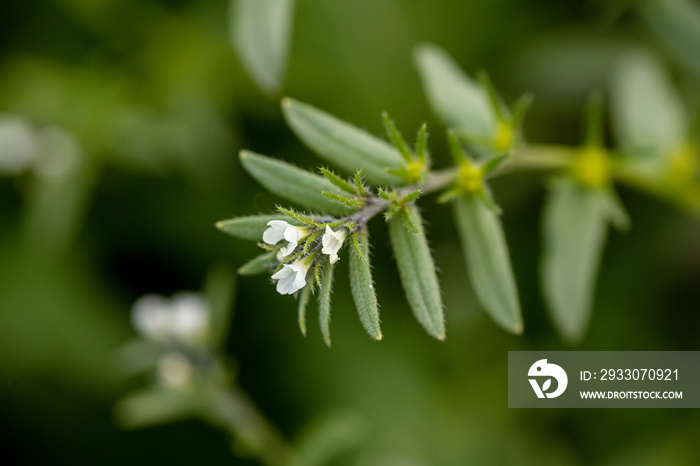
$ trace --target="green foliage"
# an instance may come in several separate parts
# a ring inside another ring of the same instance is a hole
[[[307,308],[310,300],[312,287],[310,286],[306,286],[301,290],[299,299],[298,312],[298,321],[301,333],[305,336],[307,331],[306,320]]]
[[[416,48],[414,56],[423,84],[425,93],[433,110],[448,126],[486,137],[491,136],[496,129],[496,118],[492,111],[488,97],[480,85],[463,72],[450,56],[439,47],[429,44],[425,44]]]
[[[292,27],[292,23],[295,0],[230,0],[232,5],[230,15],[231,29],[231,39],[243,64],[251,77],[262,90],[268,93],[277,93],[281,88],[287,65],[287,58]]]
[[[277,265],[276,252],[268,252],[268,253],[260,255],[243,265],[238,269],[238,273],[243,276],[252,276],[264,273],[274,269]]]
[[[411,205],[405,207],[403,211],[393,217],[389,223],[389,232],[394,255],[404,291],[415,316],[428,333],[439,340],[445,340],[445,331],[442,299],[434,264],[426,236],[423,230],[422,219],[418,210],[415,206]]]
[[[318,155],[327,161],[352,173],[360,169],[371,183],[395,185],[402,183],[399,178],[387,173],[386,168],[397,168],[402,159],[399,153],[391,146],[382,140],[341,120],[311,106],[286,97],[282,102],[282,109],[288,124],[302,141]]]
[[[544,251],[542,261],[542,282],[545,296],[554,321],[561,334],[572,343],[579,342],[589,323],[594,290],[595,279],[606,235],[606,221],[604,207],[599,193],[566,180],[561,180],[552,185],[549,197],[545,206],[543,227],[544,243]]]
[[[261,238],[263,233],[268,226],[268,223],[273,220],[286,220],[285,215],[274,214],[272,215],[258,215],[238,217],[227,220],[223,220],[216,223],[216,227],[223,232],[240,239],[253,241]]]
[[[362,325],[370,336],[376,340],[382,340],[382,334],[380,328],[379,313],[375,289],[370,266],[368,234],[365,232],[358,232],[353,235],[353,243],[357,246],[352,249],[349,261],[350,281],[352,296],[358,311]]]
[[[485,309],[496,322],[508,331],[518,334],[523,331],[523,325],[518,297],[505,237],[498,216],[486,206],[481,199],[471,194],[457,198],[454,204],[454,216],[474,290]]]
[[[331,345],[330,324],[331,316],[331,297],[333,280],[334,266],[333,264],[328,264],[324,269],[322,273],[319,296],[319,322],[322,336],[325,343],[329,348]]]
[[[637,155],[639,151],[653,159],[659,159],[683,143],[688,131],[687,115],[680,97],[672,85],[662,65],[654,55],[642,50],[633,50],[622,56],[617,63],[611,84],[612,109],[617,139],[623,149],[627,149],[632,156]]]
[[[697,76],[700,76],[700,57],[697,52],[697,47],[700,42],[700,9],[696,3],[689,0],[643,0],[635,4],[649,28],[676,59]]]
[[[347,211],[344,205],[328,198],[321,193],[327,193],[342,196],[342,191],[332,184],[324,177],[310,173],[287,163],[247,151],[242,151],[240,155],[241,162],[245,169],[262,185],[272,192],[282,197],[305,207],[331,213],[342,213]]]

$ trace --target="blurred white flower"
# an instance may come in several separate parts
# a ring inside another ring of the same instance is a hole
[[[191,379],[193,371],[192,365],[185,355],[178,352],[170,352],[163,355],[158,361],[156,371],[159,379],[163,385],[173,388],[181,388],[188,384]]]
[[[338,253],[347,234],[343,228],[338,231],[334,231],[327,225],[322,239],[322,253],[330,256],[330,263],[332,264],[339,260]]]
[[[205,340],[207,336],[209,323],[209,308],[201,295],[188,292],[182,292],[174,295],[169,299],[159,295],[152,294],[144,296],[135,302],[132,312],[133,325],[141,336],[147,339],[163,342],[170,341],[193,344],[199,343]]]
[[[273,245],[284,239],[288,243],[281,248],[278,257],[280,259],[285,257],[292,253],[296,248],[299,241],[308,235],[308,229],[303,227],[298,227],[291,225],[285,221],[273,220],[268,223],[268,227],[263,234],[263,241],[268,244]]]
[[[301,260],[291,264],[285,264],[281,270],[274,274],[271,278],[277,280],[278,280],[276,289],[281,295],[292,294],[304,287],[306,283],[305,277],[310,267]]]
[[[0,173],[17,174],[29,167],[35,161],[38,151],[36,134],[30,124],[23,118],[19,116],[5,114],[0,116]]]

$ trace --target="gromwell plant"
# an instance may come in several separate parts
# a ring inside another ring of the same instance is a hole
[[[450,203],[471,282],[479,302],[497,324],[516,335],[524,330],[516,283],[500,218],[501,211],[489,187],[489,179],[519,171],[545,171],[554,175],[548,177],[549,194],[544,207],[544,251],[541,265],[543,292],[556,328],[568,342],[580,341],[590,321],[595,281],[609,222],[624,232],[630,222],[613,186],[618,181],[660,196],[694,212],[700,212],[700,191],[694,166],[697,156],[687,138],[687,118],[679,115],[674,92],[657,63],[643,53],[626,56],[617,72],[631,76],[632,86],[613,86],[613,122],[620,135],[621,149],[609,149],[604,142],[604,106],[601,92],[591,92],[581,147],[533,144],[525,140],[521,126],[533,98],[528,93],[507,107],[484,71],[475,80],[463,72],[445,52],[432,44],[417,47],[415,60],[428,100],[436,114],[445,122],[452,167],[434,170],[425,124],[418,131],[414,145],[409,145],[387,113],[382,116],[388,142],[312,106],[290,98],[282,99],[282,110],[288,124],[306,146],[348,178],[322,166],[316,174],[277,159],[246,151],[240,152],[241,165],[267,190],[296,204],[300,209],[278,206],[276,214],[241,217],[217,222],[217,228],[238,238],[256,241],[265,252],[238,270],[243,276],[266,272],[275,280],[278,293],[297,295],[300,329],[306,334],[307,311],[312,295],[317,295],[320,326],[325,343],[330,346],[331,291],[336,263],[347,249],[351,293],[363,327],[374,340],[381,340],[379,309],[371,268],[369,222],[380,214],[388,224],[391,247],[406,298],[417,320],[431,336],[444,341],[446,334],[441,291],[418,201],[436,192],[438,203]],[[658,138],[666,141],[632,139],[657,118],[650,112],[640,115],[637,108],[651,106],[671,117],[661,127],[672,128]],[[667,132],[678,136],[667,142]]]

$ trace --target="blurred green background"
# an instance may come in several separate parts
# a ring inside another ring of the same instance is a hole
[[[110,409],[122,394],[143,382],[119,375],[113,350],[135,335],[129,324],[130,305],[141,295],[199,289],[212,263],[240,265],[258,253],[252,244],[226,237],[213,227],[215,220],[271,210],[279,200],[264,192],[239,166],[237,150],[247,148],[310,168],[320,164],[283,123],[278,98],[262,95],[245,73],[229,41],[227,1],[161,0],[4,0],[0,5],[0,112],[22,115],[37,128],[58,126],[73,135],[81,150],[82,162],[69,179],[50,184],[28,174],[0,177],[0,461],[6,464],[257,464],[232,456],[226,435],[196,420],[127,433],[114,425]],[[346,271],[340,266],[335,288],[332,350],[326,348],[314,323],[305,340],[297,330],[295,301],[276,294],[266,277],[240,278],[229,353],[236,362],[238,381],[285,436],[293,439],[328,415],[341,420],[338,439],[328,444],[357,443],[332,464],[403,465],[520,464],[700,464],[700,419],[694,410],[509,410],[506,403],[507,350],[570,350],[558,339],[543,307],[538,285],[539,223],[544,178],[519,174],[494,182],[523,304],[526,332],[521,338],[502,332],[480,309],[471,290],[448,208],[422,199],[447,306],[448,341],[440,343],[427,336],[414,319],[403,297],[381,220],[371,225],[384,340],[376,344],[365,335],[350,300]],[[537,99],[524,129],[533,142],[579,143],[581,106],[590,88],[606,88],[617,52],[634,43],[656,48],[656,38],[623,2],[564,2],[556,0],[430,1],[298,0],[285,93],[379,134],[381,111],[388,111],[406,135],[427,120],[436,165],[447,166],[443,127],[427,107],[411,57],[413,46],[426,40],[443,46],[469,72],[485,67],[508,100],[531,90]],[[580,350],[695,350],[700,332],[700,226],[696,220],[659,201],[623,189],[621,194],[632,215],[633,229],[624,236],[612,232],[603,261],[592,324]],[[698,83],[669,55],[667,63],[693,105]]]

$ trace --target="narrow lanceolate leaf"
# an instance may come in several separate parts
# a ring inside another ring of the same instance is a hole
[[[330,182],[342,190],[352,194],[357,194],[357,189],[349,183],[341,178],[331,171],[322,167],[320,170],[323,176],[327,178]]]
[[[380,328],[379,314],[377,300],[371,273],[369,258],[369,253],[368,236],[366,232],[361,232],[353,234],[353,241],[356,246],[351,249],[349,264],[351,292],[362,324],[369,335],[376,340],[381,340],[382,336]]]
[[[298,312],[298,321],[301,333],[305,336],[307,331],[306,322],[306,313],[308,305],[311,295],[311,286],[305,286],[300,292]]]
[[[409,206],[401,213],[393,217],[389,224],[389,230],[391,242],[402,284],[410,305],[417,319],[431,336],[444,341],[445,331],[442,299],[434,264],[422,224],[422,219],[418,210],[415,206]]]
[[[489,137],[493,134],[496,124],[496,119],[488,98],[487,94],[480,85],[463,72],[450,56],[442,49],[433,45],[426,44],[417,47],[414,55],[425,93],[434,112],[449,126],[471,133]]]
[[[282,108],[288,124],[301,140],[318,155],[327,161],[352,173],[361,169],[369,181],[378,184],[396,185],[402,183],[401,179],[386,172],[387,167],[394,169],[399,168],[402,158],[398,151],[388,143],[358,128],[314,107],[286,97],[282,102]]]
[[[278,92],[281,87],[286,70],[287,58],[293,19],[294,0],[232,0],[231,17],[231,39],[247,72],[263,91],[270,93]]]
[[[544,210],[544,252],[542,264],[542,278],[545,297],[553,319],[562,336],[573,343],[579,341],[584,334],[590,318],[595,279],[606,235],[606,213],[599,192],[582,187],[570,181],[566,180],[553,185]]]
[[[274,214],[272,215],[263,215],[245,216],[219,221],[215,225],[218,229],[237,238],[247,240],[261,240],[263,233],[268,227],[268,222],[275,220],[282,220],[289,221],[289,218],[281,214]]]
[[[319,296],[319,322],[322,335],[324,341],[329,348],[331,345],[330,327],[331,311],[331,297],[333,277],[333,271],[334,265],[329,263],[324,269],[321,280]]]
[[[277,252],[272,252],[263,254],[253,259],[242,266],[238,269],[238,273],[243,276],[252,276],[261,274],[273,270],[274,268],[279,262],[276,257]]]
[[[698,54],[698,44],[700,44],[700,6],[694,0],[645,0],[636,2],[642,16],[651,31],[657,36],[660,41],[671,53],[673,57],[696,75],[700,77],[700,54]]]
[[[240,155],[241,162],[245,169],[262,185],[274,194],[306,207],[324,212],[335,214],[347,213],[347,208],[342,204],[328,198],[321,193],[326,192],[341,196],[343,192],[324,177],[309,172],[282,161],[247,151],[242,151]]]
[[[662,156],[664,152],[672,150],[680,144],[687,135],[688,124],[682,101],[678,92],[674,89],[661,61],[649,53],[637,50],[622,56],[617,62],[611,88],[613,125],[619,142],[623,147],[630,149],[649,149],[656,158]]]
[[[479,197],[472,195],[458,197],[454,205],[454,214],[474,291],[485,309],[497,323],[513,333],[522,333],[523,325],[517,291],[504,234],[497,214],[490,210]]]

